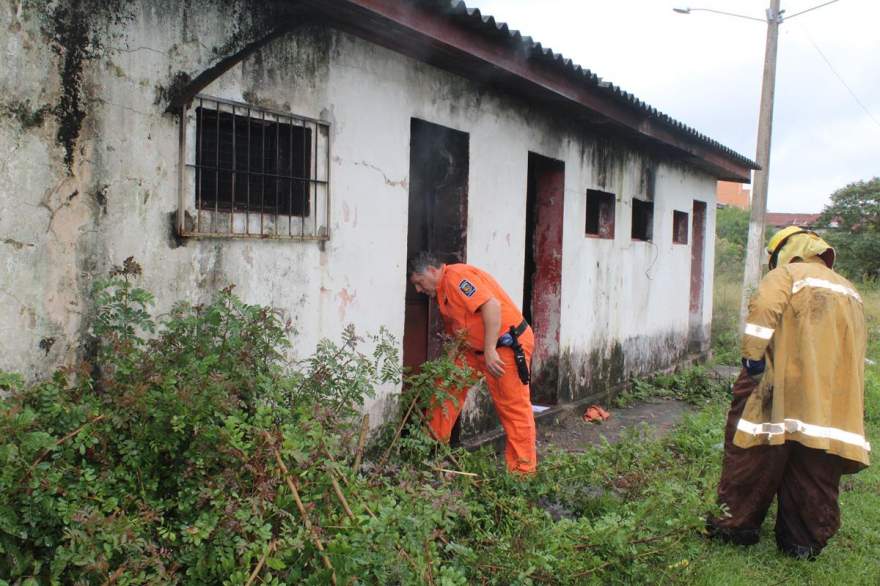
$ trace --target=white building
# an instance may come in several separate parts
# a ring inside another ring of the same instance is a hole
[[[710,321],[716,179],[747,182],[754,163],[670,118],[589,72],[454,0],[274,0],[2,2],[0,44],[3,50],[0,185],[0,368],[38,377],[82,354],[90,310],[88,294],[93,278],[131,255],[144,267],[143,285],[156,295],[159,312],[181,299],[200,301],[232,282],[245,302],[276,306],[291,313],[299,333],[297,351],[307,355],[321,337],[336,338],[348,322],[367,332],[386,326],[399,338],[406,363],[417,363],[435,349],[429,330],[435,313],[405,282],[407,255],[423,248],[485,268],[525,307],[538,336],[534,393],[541,402],[566,402],[609,392],[631,375],[661,369],[707,348]],[[465,425],[473,432],[484,413],[478,396]]]

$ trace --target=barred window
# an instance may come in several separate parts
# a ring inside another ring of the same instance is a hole
[[[187,160],[181,191],[181,204],[186,213],[179,218],[180,233],[187,236],[218,236],[303,239],[327,239],[329,235],[329,125],[324,122],[199,95],[187,112],[182,148]]]

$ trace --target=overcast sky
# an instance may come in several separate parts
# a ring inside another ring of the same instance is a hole
[[[738,13],[763,19],[770,0],[694,0],[694,4],[664,0],[465,0],[468,6],[476,7],[578,63],[680,121],[754,160],[766,30],[764,23],[705,12],[673,13],[672,7],[691,6]],[[880,176],[880,0],[843,0],[789,20],[780,27],[768,210],[780,212],[819,212],[833,191],[852,182]],[[828,0],[782,0],[782,7],[789,16]]]

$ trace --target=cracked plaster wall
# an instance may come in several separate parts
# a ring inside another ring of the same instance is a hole
[[[73,359],[81,347],[89,310],[88,291],[93,278],[132,255],[144,266],[144,284],[156,294],[159,313],[181,298],[197,302],[232,282],[245,302],[274,305],[290,313],[298,331],[295,352],[307,355],[321,337],[338,337],[345,323],[354,322],[362,332],[386,326],[401,340],[403,330],[410,117],[416,117],[470,133],[468,261],[491,271],[517,302],[522,297],[528,151],[565,161],[565,208],[560,353],[565,354],[573,385],[589,385],[591,356],[607,360],[620,346],[626,373],[667,366],[680,356],[687,339],[690,247],[671,244],[673,208],[690,213],[693,198],[707,202],[703,326],[709,325],[714,241],[714,178],[693,169],[656,159],[576,131],[565,121],[525,103],[346,34],[311,27],[275,40],[222,75],[202,92],[331,122],[331,239],[323,249],[309,242],[242,240],[190,240],[180,247],[172,234],[170,217],[177,208],[178,118],[163,113],[162,88],[180,71],[196,74],[216,61],[214,50],[230,35],[229,19],[210,3],[159,1],[134,3],[133,16],[108,57],[89,64],[85,75],[88,114],[80,138],[72,175],[67,175],[51,122],[25,130],[8,116],[0,117],[0,296],[0,368],[20,371],[33,378]],[[0,4],[0,21],[14,24],[0,30],[0,49],[6,65],[0,83],[4,97],[39,104],[55,102],[60,91],[54,54],[47,49],[36,20],[17,13],[14,3]],[[584,238],[585,192],[589,187],[612,191],[617,197],[615,240]],[[644,167],[656,169],[654,243],[632,242],[629,237],[632,196],[644,197]],[[369,408],[378,416],[384,405],[382,396]],[[45,338],[56,339],[48,352],[39,345]]]

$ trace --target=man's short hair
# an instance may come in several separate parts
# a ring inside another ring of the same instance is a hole
[[[421,251],[409,259],[407,269],[407,276],[410,277],[414,274],[426,272],[429,267],[441,268],[443,263],[439,261],[433,253],[426,251]]]

